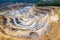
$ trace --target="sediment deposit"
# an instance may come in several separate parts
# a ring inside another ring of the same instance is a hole
[[[47,7],[39,7],[31,6],[29,7],[28,5],[27,7],[23,7],[23,11],[21,8],[17,9],[14,9],[6,11],[0,13],[0,31],[1,37],[0,35],[0,40],[59,40],[60,38],[60,7],[55,7],[51,6]]]

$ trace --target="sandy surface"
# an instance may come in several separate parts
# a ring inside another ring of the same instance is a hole
[[[46,7],[45,10],[43,6],[43,9],[41,6],[40,10],[38,6],[36,10],[34,7],[35,12],[37,9],[38,12],[42,11],[46,11],[46,9],[48,13],[51,13],[49,14],[53,16],[50,18],[49,19],[49,23],[51,27],[50,28],[51,30],[50,31],[46,30],[49,32],[47,32],[43,35],[38,38],[38,39],[36,37],[36,39],[29,37],[20,37],[8,35],[6,33],[5,34],[3,30],[5,29],[3,27],[5,26],[2,24],[2,20],[3,20],[1,16],[0,19],[0,40],[56,40],[60,40],[60,8],[58,7]],[[48,8],[53,10],[53,12],[52,12],[50,11],[52,10],[48,11]],[[54,15],[55,15],[55,16],[54,17]]]

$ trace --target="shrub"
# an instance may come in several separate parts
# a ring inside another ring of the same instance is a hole
[[[35,6],[60,6],[60,2],[46,2],[48,3],[44,2],[39,2],[35,4],[37,5]]]

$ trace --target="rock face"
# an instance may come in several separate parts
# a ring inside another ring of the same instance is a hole
[[[8,3],[4,2],[2,3],[0,3],[0,12],[3,11],[11,10],[13,8],[14,9],[18,9],[18,8],[26,6],[26,3],[19,3],[7,2]]]
[[[1,33],[5,37],[9,36],[6,40],[8,39],[10,40],[9,38],[11,38],[11,40],[58,40],[60,36],[59,36],[60,34],[59,34],[59,30],[60,29],[59,26],[60,26],[60,19],[59,19],[60,11],[59,10],[60,10],[60,7],[28,7],[28,8],[24,7],[24,9],[26,9],[26,10],[23,10],[22,14],[21,12],[19,12],[21,9],[18,9],[13,11],[10,11],[7,13],[7,12],[5,12],[0,14],[0,28],[1,28]],[[14,37],[16,37],[14,38]],[[14,13],[13,13],[14,12]],[[12,13],[13,13],[13,14]],[[19,14],[18,13],[19,13]],[[12,15],[11,14],[12,14]],[[59,35],[58,35],[59,34]],[[1,40],[2,40],[2,39]]]

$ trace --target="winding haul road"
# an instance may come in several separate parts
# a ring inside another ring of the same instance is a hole
[[[41,36],[45,34],[45,32],[49,31],[50,30],[49,17],[51,16],[49,14],[47,11],[52,11],[50,9],[46,9],[46,12],[45,9],[42,8],[42,10],[44,10],[44,11],[40,11],[41,9],[40,10],[38,9],[35,10],[33,6],[25,6],[25,7],[21,7],[22,8],[16,9],[17,10],[13,9],[11,11],[7,11],[1,14],[0,15],[3,15],[7,19],[6,21],[3,17],[3,22],[6,27],[6,28],[4,29],[4,31],[7,35],[11,35],[11,36],[21,36],[21,37],[24,36],[24,37],[27,37],[28,36],[30,37],[32,36],[32,39],[33,37],[38,37]],[[35,11],[38,10],[38,11]],[[33,36],[34,35],[34,36]]]

